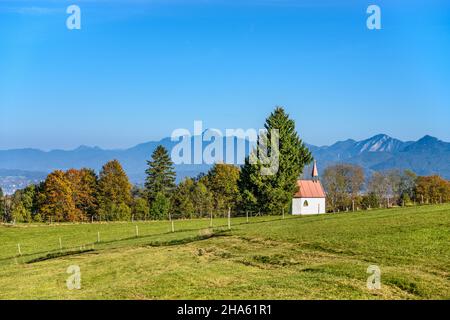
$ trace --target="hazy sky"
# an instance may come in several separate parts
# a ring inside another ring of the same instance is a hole
[[[427,133],[450,142],[450,1],[329,1],[255,0],[234,1],[114,0],[55,1],[24,0],[0,1],[0,149],[29,147],[70,149],[80,145],[96,145],[106,148],[121,148],[168,136],[177,128],[193,129],[193,120],[202,120],[207,128],[259,128],[275,105],[283,105],[296,123],[301,137],[309,143],[321,145],[349,138],[360,139],[382,132],[404,140],[416,140]],[[378,4],[382,11],[382,30],[367,30],[368,4]],[[78,4],[81,9],[81,30],[67,30],[68,4]]]

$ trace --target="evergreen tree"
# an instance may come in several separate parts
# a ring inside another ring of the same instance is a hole
[[[131,192],[133,198],[145,198],[145,188],[141,188],[140,186],[134,185],[133,186]]]
[[[312,157],[311,153],[299,137],[295,129],[295,123],[281,107],[277,107],[267,119],[264,126],[267,131],[266,139],[269,143],[263,143],[262,137],[258,137],[258,147],[265,145],[269,154],[273,155],[273,151],[270,144],[272,137],[272,129],[278,130],[279,142],[278,148],[279,152],[278,165],[278,170],[275,170],[274,174],[264,175],[260,172],[264,165],[259,158],[253,165],[248,156],[246,160],[241,172],[239,184],[243,201],[243,207],[248,208],[257,209],[269,213],[280,213],[282,209],[288,210],[292,199],[293,194],[297,191],[297,186],[296,182],[302,173],[304,166],[312,161]],[[253,151],[250,157],[256,157],[256,150]]]
[[[248,211],[255,212],[261,209],[260,204],[257,199],[262,197],[263,182],[260,178],[260,169],[258,164],[251,164],[249,157],[247,157],[243,166],[242,166],[238,183],[241,199],[241,203],[240,207]]]
[[[167,219],[169,214],[170,205],[170,201],[162,192],[158,192],[160,193],[157,193],[153,202],[152,203],[150,210],[150,215],[151,219],[158,220]]]
[[[194,182],[191,178],[187,178],[180,182],[177,186],[171,198],[172,201],[171,206],[171,212],[174,217],[188,218],[192,218],[195,212],[194,203],[193,205],[192,196],[195,185],[194,186]]]
[[[99,176],[98,187],[98,193],[99,213],[102,219],[111,220],[120,220],[124,218],[128,219],[131,213],[128,209],[132,203],[131,192],[132,187],[127,176],[118,160],[112,160],[103,166]]]
[[[171,194],[175,187],[175,182],[176,174],[174,170],[173,163],[167,151],[163,146],[159,145],[155,150],[152,155],[152,161],[147,161],[148,167],[146,171],[147,176],[145,186],[148,199],[149,203],[155,200],[158,193],[162,193],[166,198],[170,198]]]
[[[34,215],[33,218],[36,222],[42,222],[44,221],[44,217],[43,217],[41,208],[42,208],[45,202],[45,181],[43,181],[36,185],[35,184],[35,189],[33,202],[33,206],[32,211]]]

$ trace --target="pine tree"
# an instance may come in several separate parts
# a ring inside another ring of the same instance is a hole
[[[269,153],[272,152],[270,144],[272,136],[272,129],[278,130],[279,140],[278,151],[279,149],[279,158],[278,169],[272,175],[262,175],[261,170],[264,165],[261,163],[260,159],[253,164],[248,156],[242,168],[239,183],[243,203],[243,207],[247,209],[260,210],[267,213],[280,213],[282,209],[288,210],[293,195],[298,189],[296,182],[302,173],[304,166],[308,164],[312,161],[312,157],[311,153],[299,137],[295,129],[295,123],[281,107],[276,107],[267,119],[264,126],[267,131],[267,149]],[[258,142],[259,147],[263,145],[262,137],[259,137]],[[255,156],[255,149],[250,157]]]
[[[146,193],[150,204],[156,199],[156,195],[159,193],[163,194],[166,198],[170,198],[171,194],[175,187],[175,182],[176,174],[174,170],[173,163],[167,151],[163,146],[159,145],[155,150],[152,155],[152,161],[147,161],[148,167],[146,171],[147,176],[145,185],[146,189]]]
[[[238,185],[240,192],[241,202],[240,207],[246,211],[255,212],[261,209],[260,205],[261,205],[262,196],[263,182],[260,175],[260,167],[257,163],[251,165],[249,157],[247,157],[244,164],[241,169],[240,176],[238,181]]]
[[[120,220],[126,218],[131,214],[129,208],[132,203],[131,192],[132,187],[126,174],[118,160],[114,160],[107,163],[103,166],[99,176],[98,191],[99,213],[103,219],[112,220]]]

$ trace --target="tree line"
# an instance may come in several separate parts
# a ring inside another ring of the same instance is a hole
[[[437,175],[427,176],[418,176],[410,170],[401,171],[396,169],[374,172],[366,179],[363,168],[352,164],[337,164],[326,168],[323,174],[322,181],[327,193],[327,209],[332,212],[354,210],[358,209],[385,208],[396,206],[404,206],[418,204],[436,204],[450,201],[450,182]]]
[[[177,184],[174,166],[166,149],[162,146],[156,147],[148,163],[144,187],[132,186],[119,161],[113,160],[105,164],[97,175],[95,171],[87,168],[54,171],[47,176],[46,180],[37,185],[31,185],[8,197],[1,196],[1,208],[0,212],[3,221],[18,222],[106,221],[181,218],[187,218],[213,216],[226,216],[229,210],[235,214],[248,212],[271,213],[288,212],[293,194],[297,191],[296,180],[302,173],[303,167],[312,161],[312,155],[299,137],[295,129],[295,124],[283,108],[277,107],[267,118],[264,126],[268,133],[266,138],[270,141],[272,128],[279,131],[279,168],[275,175],[261,175],[261,168],[265,165],[261,161],[251,162],[250,157],[255,155],[256,149],[246,159],[242,167],[217,163],[206,173],[193,178],[187,178]],[[262,144],[259,136],[257,145]],[[268,156],[272,152],[269,145]]]
[[[17,191],[11,196],[4,196],[0,188],[0,217],[3,222],[58,222],[148,220],[175,218],[191,218],[215,216],[226,216],[229,210],[235,215],[249,213],[257,214],[279,214],[290,211],[292,198],[297,191],[297,179],[303,174],[303,168],[313,160],[312,154],[301,140],[295,128],[295,123],[282,107],[277,107],[266,119],[264,126],[268,134],[264,139],[270,141],[272,129],[278,130],[279,142],[278,170],[272,175],[261,174],[262,160],[250,161],[250,157],[255,156],[255,148],[240,167],[228,164],[217,163],[206,173],[193,178],[186,178],[177,184],[174,166],[167,150],[161,145],[156,148],[147,162],[146,179],[142,187],[132,185],[118,160],[111,160],[103,166],[98,174],[89,168],[52,171],[43,182]],[[331,212],[351,210],[355,208],[365,209],[417,203],[434,203],[450,201],[450,182],[437,176],[419,177],[410,171],[393,170],[373,173],[367,180],[361,167],[348,164],[338,164],[327,168],[321,178],[327,193],[327,210]],[[260,136],[257,141],[257,147],[262,143]],[[268,153],[273,152],[269,146]]]

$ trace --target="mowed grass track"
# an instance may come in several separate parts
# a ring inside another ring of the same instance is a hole
[[[214,229],[209,229],[209,219],[176,221],[173,234],[169,222],[112,223],[106,224],[21,225],[13,227],[0,226],[0,299],[450,299],[450,205],[428,206],[301,217],[252,217],[247,225],[245,218],[232,218],[232,231],[227,231],[227,219],[214,219]],[[81,268],[82,289],[69,291],[66,286],[67,268],[71,265],[77,265]],[[381,270],[381,290],[369,290],[366,286],[368,265],[378,265]],[[96,244],[98,231],[102,242]],[[18,242],[23,256],[18,256]],[[59,246],[59,237],[62,241],[63,251]],[[136,238],[136,224],[140,230]]]

